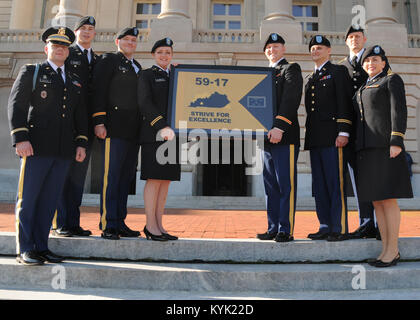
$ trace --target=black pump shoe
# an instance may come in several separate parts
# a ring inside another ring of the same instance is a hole
[[[163,235],[166,239],[171,241],[178,240],[178,237],[176,236],[171,235],[167,233],[162,233],[162,237]]]
[[[146,225],[143,230],[146,236],[147,240],[160,241],[168,241],[168,240],[163,234],[161,235],[155,235],[151,233],[147,230]]]
[[[376,267],[380,268],[389,267],[397,265],[397,263],[400,259],[400,253],[398,253],[396,257],[393,260],[389,262],[385,262],[381,260],[377,260],[377,262],[373,265]]]

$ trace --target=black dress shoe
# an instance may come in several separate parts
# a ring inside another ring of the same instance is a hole
[[[134,238],[135,237],[139,237],[141,233],[138,231],[131,230],[129,227],[124,224],[122,227],[121,226],[118,233],[120,237],[130,237]]]
[[[61,263],[64,259],[65,258],[56,254],[55,254],[49,250],[45,250],[47,251],[38,252],[39,257],[45,261],[51,263]]]
[[[147,240],[159,241],[163,242],[168,240],[165,236],[161,235],[155,235],[151,233],[147,230],[146,225],[143,230],[146,236]]]
[[[168,240],[173,241],[178,240],[178,237],[176,236],[171,235],[167,233],[162,233],[163,236]]]
[[[327,238],[327,241],[332,242],[342,241],[347,240],[349,239],[347,234],[343,234],[335,232],[333,232],[329,234]]]
[[[375,264],[380,260],[376,259],[368,259],[367,262],[370,266],[375,266]]]
[[[30,251],[28,252],[22,253],[18,255],[16,259],[17,261],[18,262],[24,265],[31,266],[44,264],[44,260],[34,251]]]
[[[118,233],[115,229],[109,228],[110,229],[106,229],[102,232],[101,237],[105,239],[112,240],[119,240],[120,238],[119,234]]]
[[[307,237],[310,239],[315,240],[324,240],[328,238],[329,233],[325,231],[320,230],[316,233],[313,233],[308,235]]]
[[[71,230],[66,227],[61,227],[63,228],[58,228],[53,230],[53,234],[54,236],[63,237],[71,237],[72,235]]]
[[[79,227],[74,227],[69,229],[72,236],[76,236],[85,237],[89,236],[93,233],[89,230],[84,230],[82,227],[78,226]]]
[[[370,226],[362,226],[353,232],[349,234],[350,239],[357,239],[372,238],[376,238],[376,230],[374,227]]]
[[[391,261],[389,262],[385,262],[381,260],[377,260],[374,265],[374,266],[378,268],[382,268],[389,267],[397,265],[397,263],[400,259],[400,253],[398,253],[396,257]]]
[[[267,231],[266,233],[261,234],[257,234],[257,238],[260,240],[274,240],[276,238],[277,234],[277,232],[273,232],[271,233]]]
[[[289,242],[294,240],[294,237],[287,233],[283,232],[280,232],[276,235],[275,240],[277,242]]]

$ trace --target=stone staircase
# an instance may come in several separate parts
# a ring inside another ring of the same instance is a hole
[[[381,269],[371,267],[363,261],[379,254],[382,243],[373,239],[338,242],[299,240],[289,243],[266,242],[250,239],[237,240],[229,239],[181,239],[177,241],[163,243],[136,239],[122,239],[118,241],[110,241],[94,237],[84,238],[50,238],[50,250],[69,258],[61,265],[48,264],[37,267],[27,267],[17,264],[14,257],[15,247],[14,233],[0,233],[0,298],[20,297],[24,299],[60,295],[66,299],[81,296],[95,298],[162,299],[208,299],[212,298],[231,299],[278,299],[294,297],[298,299],[359,299],[362,295],[374,299],[420,299],[420,238],[400,238],[402,261],[396,267]]]

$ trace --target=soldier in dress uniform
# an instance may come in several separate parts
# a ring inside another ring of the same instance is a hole
[[[69,172],[53,223],[54,234],[58,236],[90,236],[92,231],[81,228],[80,223],[80,210],[83,194],[85,180],[89,164],[92,146],[94,140],[93,127],[91,119],[92,109],[92,98],[91,85],[93,73],[93,68],[98,58],[92,49],[91,45],[96,33],[95,29],[96,23],[95,18],[91,16],[81,17],[76,24],[74,30],[76,37],[76,42],[68,48],[70,52],[66,64],[67,69],[78,75],[82,82],[84,90],[86,105],[86,111],[89,121],[89,142],[87,147],[85,160],[81,163],[73,160]]]
[[[357,28],[352,25],[348,29],[346,35],[346,43],[350,51],[349,55],[338,63],[346,66],[347,69],[352,80],[352,96],[366,81],[368,77],[367,73],[364,71],[361,62],[361,58],[366,49],[364,47],[367,39],[362,28]],[[355,126],[352,127],[349,144],[346,148],[347,154],[349,174],[352,184],[354,194],[358,202],[359,214],[359,220],[360,226],[353,232],[349,234],[349,237],[353,239],[368,238],[375,238],[376,234],[375,221],[373,205],[371,202],[360,202],[355,183],[354,171],[355,165],[355,152],[354,148]],[[353,122],[356,120],[354,117]]]
[[[307,114],[306,125],[305,150],[309,150],[312,170],[313,192],[315,197],[317,214],[320,224],[319,232],[307,235],[313,240],[325,239],[332,241],[346,240],[348,231],[347,216],[347,201],[344,187],[346,164],[343,149],[347,144],[351,130],[352,120],[350,81],[347,69],[343,66],[335,65],[330,62],[331,45],[328,39],[320,35],[316,35],[311,40],[309,46],[312,59],[315,63],[315,72],[310,76],[305,88],[305,105]]]
[[[102,191],[100,197],[100,211],[101,215],[100,228],[103,232],[101,236],[106,239],[117,240],[121,237],[140,237],[140,232],[131,230],[125,223],[128,195],[130,186],[136,174],[139,146],[138,141],[140,126],[140,114],[137,102],[137,84],[141,66],[134,58],[139,33],[136,27],[122,29],[117,35],[115,42],[118,48],[117,53],[105,53],[94,68],[92,85],[93,89],[93,120],[95,135],[100,139],[103,157],[103,171]]]
[[[47,60],[41,64],[23,66],[14,84],[9,98],[8,109],[8,114],[13,145],[16,149],[16,153],[21,159],[21,165],[16,208],[17,261],[26,265],[37,265],[46,262],[57,263],[64,259],[48,250],[48,238],[52,221],[72,159],[81,162],[85,159],[85,150],[88,142],[87,131],[87,120],[83,90],[83,83],[76,74],[71,73],[65,66],[65,61],[69,54],[69,47],[73,42],[75,37],[73,32],[69,29],[64,27],[52,27],[43,32],[42,39],[46,44],[44,51],[47,55]]]
[[[144,192],[144,198],[146,217],[146,225],[144,228],[144,232],[148,240],[160,241],[177,240],[177,237],[169,234],[163,226],[163,215],[169,186],[172,181],[180,181],[180,167],[178,159],[178,152],[168,156],[173,161],[164,164],[159,162],[158,149],[167,147],[169,152],[172,150],[178,150],[177,145],[177,140],[174,132],[168,124],[167,112],[169,91],[169,78],[173,53],[173,41],[169,38],[165,38],[156,42],[152,48],[151,52],[155,61],[155,65],[148,69],[143,71],[140,77],[138,87],[138,102],[142,116],[142,121],[140,138],[141,146],[141,179],[146,181]],[[168,145],[172,143],[173,149]]]
[[[296,63],[290,63],[284,58],[285,50],[285,41],[280,35],[273,33],[268,38],[264,47],[265,54],[270,63],[270,67],[275,68],[275,77],[277,97],[276,115],[273,123],[273,127],[269,132],[264,148],[264,169],[263,174],[267,203],[268,229],[266,233],[258,234],[257,238],[261,240],[274,240],[278,242],[286,242],[294,240],[293,233],[294,228],[297,180],[297,161],[300,143],[300,129],[297,112],[301,101],[303,82],[300,66]]]
[[[357,114],[355,147],[357,151],[356,164],[357,171],[356,178],[357,186],[361,200],[373,202],[378,225],[380,232],[383,246],[382,251],[378,258],[369,260],[368,263],[376,267],[389,267],[397,264],[400,258],[398,246],[398,238],[400,222],[400,211],[397,200],[399,198],[412,198],[413,196],[408,166],[405,156],[404,139],[407,126],[407,109],[404,82],[400,76],[391,72],[385,52],[378,44],[367,49],[362,57],[362,64],[369,77],[366,83],[361,87],[353,98],[355,110]]]

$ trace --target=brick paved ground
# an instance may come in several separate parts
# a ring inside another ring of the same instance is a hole
[[[179,209],[168,209],[165,214],[164,219],[164,224],[169,232],[174,234],[182,238],[254,238],[257,233],[261,233],[266,231],[267,226],[266,211],[201,210]],[[296,213],[295,230],[295,238],[306,238],[307,234],[318,230],[319,224],[314,211],[300,211]],[[420,211],[406,211],[402,213],[402,218],[400,232],[400,237],[420,236]],[[82,207],[81,226],[91,230],[94,235],[101,235],[98,229],[99,215],[99,209],[95,207]],[[14,204],[0,203],[0,231],[14,231]],[[145,223],[144,209],[130,208],[126,222],[130,228],[137,230],[143,230]],[[349,213],[349,228],[351,232],[356,229],[358,225],[358,213],[353,211]]]

